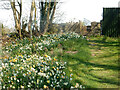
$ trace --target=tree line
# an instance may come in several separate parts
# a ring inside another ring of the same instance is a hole
[[[57,3],[58,3],[57,0],[37,0],[32,0],[30,9],[29,18],[28,22],[26,22],[24,21],[22,16],[23,12],[23,0],[10,0],[9,3],[10,6],[12,10],[14,19],[15,27],[14,27],[17,32],[18,35],[20,39],[26,36],[30,37],[31,38],[33,36],[38,36],[43,35],[49,30],[47,29],[53,26],[53,22],[56,9]],[[38,22],[37,19],[37,9],[40,9],[39,10],[39,25],[36,23]],[[38,1],[38,3],[37,3],[39,8],[38,8],[37,7],[36,2]],[[27,31],[26,32],[26,27],[29,30]]]

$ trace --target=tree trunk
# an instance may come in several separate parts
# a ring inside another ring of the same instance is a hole
[[[33,13],[35,0],[32,0],[31,9],[30,13],[30,17],[28,25],[28,30],[30,34],[31,39],[32,37],[32,23]]]
[[[51,0],[49,1],[49,5],[46,7],[48,7],[46,13],[47,11],[46,21],[43,33],[41,34],[45,34],[47,32],[48,28],[49,22],[50,10]]]
[[[22,0],[19,2],[21,3],[18,2],[20,10],[20,11],[19,13],[15,6],[15,0],[12,1],[14,2],[11,2],[11,5],[12,9],[15,22],[15,28],[16,30],[19,34],[20,40],[22,36],[21,35],[21,22],[22,8]],[[17,17],[18,14],[18,19]]]
[[[35,26],[35,32],[37,36],[39,35],[37,26],[36,13],[36,4],[34,5],[35,11],[35,15],[34,19],[35,23],[34,22]],[[34,1],[34,3],[35,3],[35,2]]]
[[[55,0],[52,13],[50,19],[50,25],[53,21],[56,8],[56,2],[57,4],[56,0]]]

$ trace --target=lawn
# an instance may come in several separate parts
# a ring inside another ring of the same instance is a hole
[[[59,48],[60,49],[56,48],[54,49],[52,54],[49,51],[49,55],[50,54],[54,56],[58,56],[56,57],[60,59],[61,60],[67,62],[67,66],[66,70],[67,74],[71,73],[72,71],[73,75],[73,79],[72,82],[73,84],[77,83],[81,83],[83,85],[88,88],[118,88],[118,68],[119,70],[118,61],[118,50],[119,44],[118,39],[114,38],[109,38],[105,39],[104,37],[91,37],[86,39],[88,39],[88,41],[80,39],[75,39],[63,42]]]

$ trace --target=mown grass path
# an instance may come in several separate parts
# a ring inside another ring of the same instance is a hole
[[[60,60],[65,61],[67,62],[67,66],[66,71],[68,74],[73,73],[73,79],[72,83],[79,83],[87,87],[88,88],[118,88],[119,85],[118,80],[119,73],[118,72],[119,68],[118,63],[118,53],[119,43],[117,39],[113,38],[107,38],[105,41],[104,37],[90,37],[88,41],[76,39],[77,40],[72,40],[66,41],[62,46],[61,44],[61,48],[58,48],[54,49],[53,54],[53,56],[57,56]],[[74,53],[75,52],[77,53]]]
[[[119,71],[118,73],[119,68],[118,59],[118,55],[119,43],[117,39],[111,38],[107,38],[105,41],[103,37],[99,37],[97,38],[90,38],[89,43],[90,50],[93,58],[94,59],[90,61],[88,65],[91,65],[91,70],[90,68],[88,73],[85,73],[90,76],[92,77],[88,79],[90,80],[89,81],[93,82],[93,87],[100,88],[118,88],[119,84],[118,82],[119,80],[118,81]]]

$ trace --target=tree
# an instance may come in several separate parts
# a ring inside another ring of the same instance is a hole
[[[33,12],[35,4],[35,0],[32,0],[31,9],[30,13],[30,17],[28,25],[28,30],[30,34],[30,37],[32,37],[32,24]]]
[[[40,13],[40,32],[41,34],[45,34],[47,32],[48,28],[48,26],[50,26],[51,25],[53,21],[56,8],[57,3],[56,0],[53,2],[50,1],[52,0],[46,1],[48,0],[43,1],[43,0],[40,2],[39,1]]]
[[[20,40],[22,38],[21,31],[21,22],[22,8],[22,0],[19,1],[17,0],[17,4],[19,5],[16,5],[16,1],[15,0],[11,0],[11,2],[10,2],[13,13],[14,18],[15,22],[15,28],[19,34]],[[19,6],[19,10],[17,10],[16,6]]]

